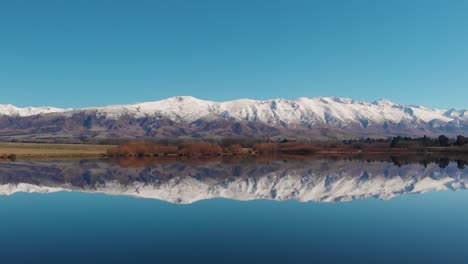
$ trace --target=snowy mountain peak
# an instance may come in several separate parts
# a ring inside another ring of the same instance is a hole
[[[57,108],[53,107],[28,107],[20,108],[10,104],[5,104],[7,105],[0,105],[0,115],[15,116],[30,116],[42,114],[53,113],[58,113],[66,111],[66,109]]]
[[[374,101],[373,104],[378,105],[387,106],[391,106],[398,105],[389,100],[384,98],[381,98],[381,99]]]
[[[317,97],[320,101],[330,103],[336,102],[334,103],[348,104],[352,104],[356,102],[357,101],[349,98],[342,98],[334,96],[335,97]]]
[[[452,108],[444,113],[444,117],[445,116],[453,118],[462,119],[467,119],[468,117],[468,111],[466,110],[459,110]]]

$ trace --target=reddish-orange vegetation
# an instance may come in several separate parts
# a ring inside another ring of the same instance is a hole
[[[266,155],[262,154],[254,155],[209,155],[187,156],[150,157],[121,157],[111,158],[110,161],[115,162],[123,167],[130,168],[141,168],[173,163],[180,162],[189,165],[197,165],[215,162],[237,164],[247,162],[271,162],[280,160],[284,162],[318,159],[344,159],[355,160],[378,161],[391,161],[397,164],[404,164],[410,162],[418,162],[423,164],[427,164],[431,162],[439,162],[440,157],[436,156],[426,156],[418,154],[393,153],[393,154],[379,152],[373,153],[344,152],[334,153],[318,153],[309,155],[297,154],[270,154]],[[464,160],[467,157],[452,157],[458,162],[460,167],[465,166],[468,162]]]
[[[253,148],[245,148],[238,144],[223,146],[219,144],[199,141],[188,141],[178,145],[166,145],[143,141],[135,141],[126,143],[110,149],[107,152],[108,156],[115,157],[122,157],[128,156],[132,157],[155,156],[186,156],[209,155],[240,155],[253,154]]]
[[[217,155],[223,153],[223,149],[219,145],[210,143],[194,141],[188,142],[180,146],[159,144],[145,141],[137,141],[133,142],[129,142],[107,150],[107,154],[110,156],[135,156],[139,157],[148,156],[167,156],[180,155],[184,156],[197,155]]]
[[[191,140],[191,141],[180,142],[176,145],[156,143],[145,141],[134,141],[122,144],[107,151],[108,156],[113,157],[136,157],[169,156],[222,156],[245,155],[275,155],[310,156],[316,154],[349,154],[372,153],[376,154],[381,153],[404,153],[409,151],[407,149],[383,147],[374,145],[359,147],[344,145],[337,145],[315,144],[300,142],[260,142],[247,147],[235,142],[228,144],[226,142],[218,143]]]
[[[317,145],[308,144],[300,142],[293,142],[281,143],[270,142],[266,143],[260,143],[255,145],[254,148],[258,153],[271,153],[294,154],[299,154],[306,155],[316,153],[318,149]]]
[[[218,145],[210,143],[202,142],[188,142],[179,148],[178,153],[187,156],[196,154],[207,155],[212,155],[221,154],[223,153],[223,149]]]
[[[5,154],[0,154],[0,159],[3,160],[16,160],[16,155],[14,154],[7,154],[3,153]]]
[[[177,154],[179,150],[178,146],[163,145],[150,142],[140,141],[133,142],[129,142],[107,150],[107,154],[110,156],[149,156],[147,155],[156,156],[163,156],[171,154]]]
[[[188,164],[200,164],[214,162],[236,163],[245,162],[268,162],[278,160],[288,161],[298,160],[328,158],[353,159],[357,159],[370,161],[375,160],[391,160],[399,164],[403,164],[404,160],[427,159],[423,152],[418,152],[410,149],[385,147],[378,144],[370,144],[357,147],[352,145],[328,144],[315,144],[300,142],[259,142],[255,144],[248,145],[239,143],[235,141],[218,143],[188,140],[174,143],[156,143],[141,141],[137,142],[135,141],[126,143],[108,150],[108,156],[114,161],[124,167],[149,167],[154,165],[181,162]],[[460,160],[464,159],[454,155],[454,159]],[[464,166],[467,163],[458,162]]]

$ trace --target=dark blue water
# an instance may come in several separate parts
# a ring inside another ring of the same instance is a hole
[[[17,194],[0,197],[0,247],[2,263],[218,263],[466,263],[468,256],[468,191],[444,191],[417,195],[409,195],[386,201],[370,199],[339,203],[301,203],[294,201],[276,201],[258,200],[246,202],[218,199],[202,201],[187,205],[173,204],[157,200],[70,192],[47,194]]]

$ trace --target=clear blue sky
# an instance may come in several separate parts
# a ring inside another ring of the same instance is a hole
[[[21,106],[53,105],[63,107],[95,106],[157,100],[178,95],[189,95],[210,100],[226,100],[238,98],[252,98],[256,99],[334,96],[373,100],[383,97],[405,104],[418,104],[441,108],[468,108],[468,1],[447,0],[328,0],[312,1],[238,0],[232,1],[212,0],[168,1],[106,0],[53,1],[49,0],[2,0],[0,4],[0,103],[10,103]]]

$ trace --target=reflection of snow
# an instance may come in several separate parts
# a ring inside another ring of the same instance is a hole
[[[402,194],[421,193],[431,191],[465,189],[468,183],[468,170],[458,170],[455,163],[442,170],[434,163],[426,168],[418,164],[406,165],[399,168],[388,163],[380,162],[371,163],[355,161],[324,161],[316,160],[308,163],[293,162],[287,163],[274,162],[266,164],[228,164],[218,163],[190,166],[180,163],[161,165],[150,168],[122,168],[115,164],[96,162],[83,163],[70,161],[52,163],[44,162],[18,162],[0,165],[0,194],[7,195],[18,192],[33,192],[46,193],[64,190],[69,191],[94,192],[158,199],[174,203],[192,203],[200,200],[216,198],[225,198],[239,200],[265,199],[328,202],[347,201],[362,198],[375,197],[381,199],[389,199]],[[243,171],[242,176],[232,176],[233,171]]]

